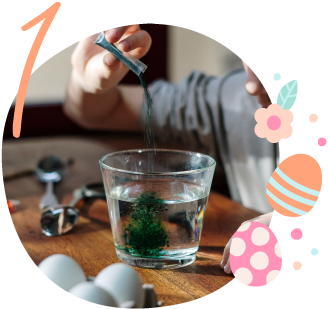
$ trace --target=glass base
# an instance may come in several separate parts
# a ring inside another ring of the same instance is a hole
[[[186,256],[180,257],[153,258],[138,257],[125,254],[117,250],[116,251],[117,255],[120,260],[130,265],[137,267],[155,269],[175,269],[187,266],[192,264],[196,259],[196,254],[191,254]]]

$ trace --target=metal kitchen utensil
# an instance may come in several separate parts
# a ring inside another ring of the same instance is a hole
[[[59,157],[52,155],[44,157],[40,160],[37,166],[36,170],[36,174],[40,181],[46,183],[46,192],[40,201],[39,208],[43,209],[50,205],[58,204],[58,201],[54,193],[54,183],[58,182],[62,180],[66,173],[65,163],[63,163]]]

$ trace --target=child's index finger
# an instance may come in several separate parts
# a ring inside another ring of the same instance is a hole
[[[110,29],[112,30],[108,30],[105,34],[105,36],[106,40],[110,43],[114,43],[118,41],[118,33],[116,29]]]
[[[139,29],[139,24],[135,24],[131,25],[121,26],[109,29],[108,30],[105,35],[106,40],[110,43],[115,43],[121,39],[122,39],[123,35],[126,33],[132,34],[133,33]]]
[[[119,40],[120,40],[124,33],[125,33],[129,26],[122,26],[124,27],[119,27],[111,29],[107,31],[106,30],[105,36],[106,40],[110,43],[115,43]]]

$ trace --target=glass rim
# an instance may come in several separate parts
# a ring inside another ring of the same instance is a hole
[[[104,155],[99,161],[100,166],[107,169],[114,171],[121,172],[126,174],[143,175],[157,175],[166,176],[188,174],[192,174],[202,172],[210,169],[216,165],[216,161],[211,156],[196,152],[179,150],[163,149],[156,149],[156,152],[165,152],[178,153],[194,155],[198,155],[203,157],[208,158],[212,161],[211,165],[207,167],[198,169],[184,171],[178,172],[138,172],[115,168],[105,164],[103,161],[108,157],[111,157],[119,154],[128,153],[137,153],[154,152],[154,149],[134,149],[130,150],[126,150],[114,152]]]

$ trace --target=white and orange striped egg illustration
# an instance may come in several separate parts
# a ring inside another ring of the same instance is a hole
[[[322,174],[321,169],[317,161],[311,156],[303,154],[297,154],[289,157],[280,163],[269,179],[266,192],[269,203],[276,211],[285,216],[296,217],[307,214],[315,205],[318,199],[321,188],[322,180]]]

